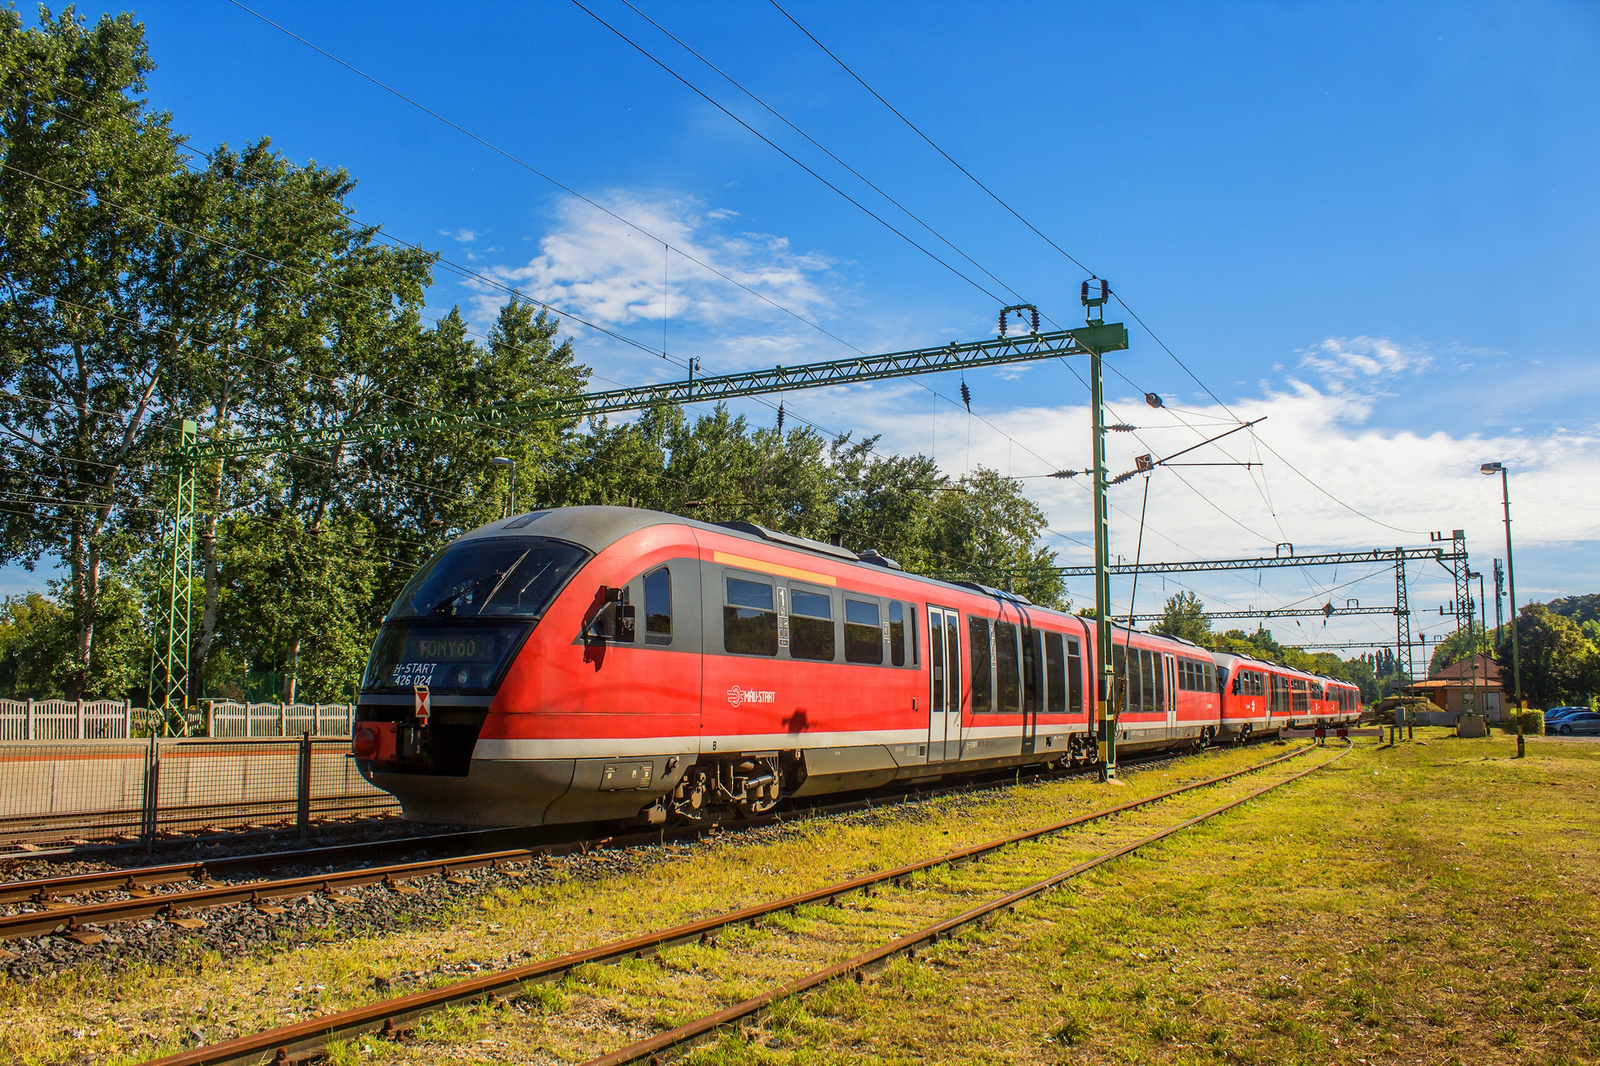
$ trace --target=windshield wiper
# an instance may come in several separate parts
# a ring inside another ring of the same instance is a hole
[[[508,567],[480,606],[477,612],[480,616],[497,593],[530,552],[531,548],[524,551],[514,562],[511,567]]]

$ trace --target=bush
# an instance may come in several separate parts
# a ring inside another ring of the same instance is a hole
[[[1502,728],[1509,734],[1521,733],[1525,735],[1539,736],[1544,734],[1544,713],[1540,710],[1525,710],[1518,712],[1513,708],[1506,712],[1502,722]]]

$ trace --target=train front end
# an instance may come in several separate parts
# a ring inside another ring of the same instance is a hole
[[[382,622],[364,675],[352,745],[361,772],[370,782],[399,798],[406,819],[426,822],[491,825],[526,824],[566,790],[571,780],[571,760],[475,761],[473,757],[505,680],[521,657],[536,653],[541,624],[571,580],[595,554],[588,546],[562,537],[524,535],[512,519],[469,533],[434,556],[411,578]]]

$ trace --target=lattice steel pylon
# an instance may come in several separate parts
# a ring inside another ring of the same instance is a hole
[[[1457,529],[1452,532],[1452,572],[1455,590],[1455,609],[1459,632],[1465,627],[1469,640],[1466,658],[1467,669],[1463,675],[1462,711],[1480,714],[1483,709],[1479,702],[1477,679],[1479,650],[1466,542],[1464,530]]]
[[[175,488],[168,556],[168,577],[164,613],[165,646],[153,662],[149,690],[151,700],[163,713],[163,733],[187,732],[187,704],[192,632],[191,617],[193,582],[194,500],[195,464],[187,458],[194,454],[198,424],[185,418],[177,427],[176,458],[171,465]]]
[[[1410,617],[1405,570],[1405,548],[1397,546],[1394,553],[1395,565],[1396,595],[1397,656],[1396,663],[1397,671],[1409,681],[1415,681],[1410,628]]]

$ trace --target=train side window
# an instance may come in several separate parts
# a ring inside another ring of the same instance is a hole
[[[1075,640],[1067,640],[1068,656],[1068,710],[1075,713],[1083,711],[1083,688],[1082,665],[1079,642]]]
[[[997,699],[996,709],[1003,713],[1017,713],[1020,709],[1019,661],[1017,627],[1010,623],[996,623],[995,628]]]
[[[891,664],[895,666],[905,666],[905,605],[899,601],[890,601],[889,610]]]
[[[645,574],[644,582],[645,614],[645,643],[649,645],[670,645],[672,641],[672,606],[670,569],[664,566]]]
[[[973,713],[986,713],[992,709],[990,654],[990,624],[987,619],[969,616],[969,647],[971,666],[969,677],[971,686],[971,709]]]
[[[831,598],[828,594],[812,592],[791,586],[790,631],[790,658],[821,661],[833,661],[836,653],[835,630],[831,612]]]
[[[1143,706],[1147,712],[1165,711],[1165,694],[1162,682],[1162,662],[1158,653],[1145,649],[1141,654],[1143,675],[1145,683]]]
[[[1192,691],[1196,687],[1193,682],[1194,676],[1195,664],[1187,660],[1179,660],[1179,686],[1181,691]]]
[[[1022,631],[1022,656],[1023,712],[1027,714],[1036,714],[1040,712],[1043,694],[1040,675],[1041,663],[1039,631],[1025,627]]]
[[[917,623],[917,608],[913,605],[909,605],[909,623],[908,634],[910,650],[910,660],[913,667],[918,666],[920,662],[919,653],[920,644]]]
[[[1045,636],[1046,694],[1046,710],[1055,714],[1067,710],[1066,692],[1067,672],[1063,646],[1064,642],[1062,634],[1046,632]]]
[[[774,608],[773,585],[769,582],[756,581],[728,576],[726,580],[726,603],[724,609],[724,647],[729,653],[776,656],[778,648],[778,619]]]
[[[949,675],[948,684],[953,697],[949,702],[954,703],[959,710],[961,688],[960,679],[959,636],[959,625],[958,616],[953,612],[945,613],[945,640],[947,648],[947,659],[949,666]]]
[[[848,663],[882,664],[884,637],[879,603],[845,598],[845,658]]]

